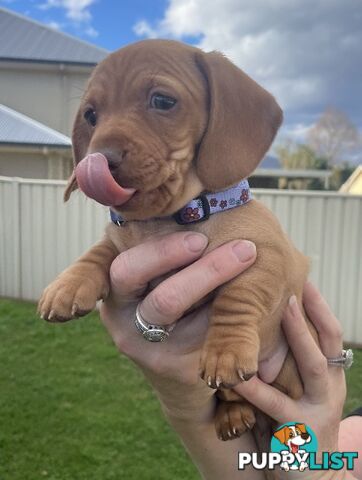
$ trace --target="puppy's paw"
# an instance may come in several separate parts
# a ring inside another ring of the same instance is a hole
[[[230,402],[220,401],[217,406],[215,418],[215,426],[217,435],[219,439],[225,441],[234,439],[240,437],[245,431],[250,430],[254,427],[256,421],[254,411],[250,404],[243,402]]]
[[[209,387],[216,389],[220,387],[225,388],[232,388],[240,382],[248,380],[256,374],[258,366],[258,352],[250,345],[242,342],[238,343],[225,345],[225,343],[218,340],[213,341],[207,341],[202,351],[200,367],[200,376],[205,380]]]
[[[38,312],[42,318],[50,322],[63,322],[86,315],[95,308],[97,299],[105,298],[108,292],[106,288],[102,285],[98,284],[96,279],[68,273],[64,273],[46,288],[43,293],[38,305]]]

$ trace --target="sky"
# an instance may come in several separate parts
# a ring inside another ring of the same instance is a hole
[[[279,138],[291,138],[303,142],[307,130],[315,123],[326,108],[334,107],[345,112],[352,121],[362,132],[362,0],[97,0],[0,0],[0,5],[26,15],[50,26],[112,51],[134,41],[146,38],[173,38],[198,46],[207,51],[218,50],[224,53],[241,68],[273,94],[283,108],[285,115],[284,125]]]

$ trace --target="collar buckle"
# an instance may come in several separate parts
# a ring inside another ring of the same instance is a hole
[[[179,225],[186,225],[195,223],[199,223],[208,220],[210,216],[210,205],[206,195],[200,195],[194,199],[195,201],[200,200],[202,205],[203,211],[203,215],[201,218],[193,220],[187,221],[185,221],[182,217],[182,213],[183,209],[180,210],[173,214],[172,217]]]
[[[111,220],[113,223],[119,227],[121,227],[125,225],[126,221],[119,215],[111,209],[110,210],[110,214]]]
[[[118,219],[114,221],[115,224],[120,227],[123,226],[125,226],[123,225],[127,222],[124,220],[122,220]]]

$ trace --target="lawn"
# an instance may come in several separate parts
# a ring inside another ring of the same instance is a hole
[[[6,480],[37,480],[41,479],[58,480],[154,480],[191,480],[199,478],[178,440],[164,420],[156,399],[140,373],[127,359],[118,355],[109,338],[94,313],[84,320],[61,325],[49,325],[38,318],[33,304],[0,299],[0,393],[0,478]],[[362,351],[356,351],[356,365],[347,373],[349,388],[346,412],[362,404]]]
[[[128,360],[118,354],[95,314],[90,315],[86,319],[62,325],[50,325],[38,318],[33,304],[0,300],[0,393],[0,480],[108,480],[199,479],[198,474],[175,436],[164,420],[156,399],[140,373]]]

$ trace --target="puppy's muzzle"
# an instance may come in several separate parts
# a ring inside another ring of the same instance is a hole
[[[112,173],[116,172],[120,166],[123,160],[125,154],[126,153],[120,150],[106,149],[99,149],[101,150],[97,150],[97,152],[103,154],[107,160],[108,165],[111,172]]]

